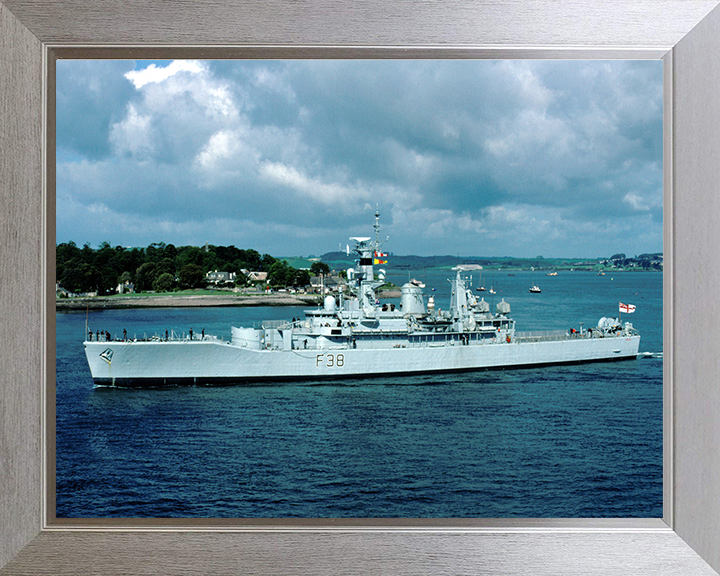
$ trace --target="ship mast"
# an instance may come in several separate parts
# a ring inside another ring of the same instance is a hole
[[[380,246],[379,233],[380,229],[379,220],[380,213],[379,212],[379,204],[376,204],[375,222],[374,226],[375,234],[375,250],[378,250]]]
[[[356,280],[356,293],[363,309],[368,316],[373,315],[376,304],[375,288],[380,286],[384,283],[376,280],[373,268],[374,260],[377,256],[379,247],[385,242],[380,240],[379,207],[380,206],[376,205],[375,222],[373,227],[375,231],[375,239],[368,237],[353,237],[349,239],[356,241],[355,251],[360,258],[356,261],[358,264],[358,276]]]

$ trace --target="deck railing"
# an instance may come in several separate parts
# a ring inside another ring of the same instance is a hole
[[[562,330],[556,330],[552,331],[524,331],[515,333],[515,342],[537,342],[558,341],[578,338],[582,338],[579,333],[574,333],[572,334]]]
[[[591,332],[585,331],[581,332],[570,332],[559,330],[554,331],[532,331],[516,332],[515,337],[515,342],[535,342],[556,341],[595,338],[608,338],[620,336],[626,334],[623,332],[611,333],[603,332],[599,330],[594,330]]]
[[[293,326],[293,322],[286,320],[266,320],[261,322],[261,327],[264,329],[288,329]]]

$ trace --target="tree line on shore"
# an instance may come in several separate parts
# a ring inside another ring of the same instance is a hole
[[[135,292],[153,291],[160,292],[205,287],[207,273],[215,270],[234,273],[233,285],[244,286],[253,284],[242,271],[267,272],[268,284],[273,287],[304,286],[310,284],[310,274],[327,273],[330,267],[321,262],[314,262],[310,271],[291,267],[287,262],[252,249],[208,245],[204,247],[188,246],[176,247],[172,244],[154,243],[145,248],[112,247],[108,242],[103,242],[96,250],[86,243],[81,249],[73,241],[56,245],[56,278],[62,288],[71,293],[96,292],[100,294],[114,293],[118,285],[133,284]]]

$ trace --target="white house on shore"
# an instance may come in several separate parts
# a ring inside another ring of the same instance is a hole
[[[244,269],[242,271],[250,282],[258,282],[267,281],[267,272],[251,271]]]
[[[311,291],[318,293],[324,292],[325,294],[332,293],[337,293],[345,290],[346,282],[338,276],[329,275],[327,276],[317,276],[311,277],[310,282]]]
[[[131,281],[126,281],[118,284],[115,290],[118,294],[130,293],[134,293],[134,285]]]
[[[214,284],[216,285],[234,282],[236,278],[236,273],[232,272],[214,270],[207,273],[205,279],[208,284]]]

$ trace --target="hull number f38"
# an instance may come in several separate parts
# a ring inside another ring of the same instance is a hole
[[[344,354],[317,354],[316,359],[316,367],[321,366],[330,368],[335,367],[344,367]]]

